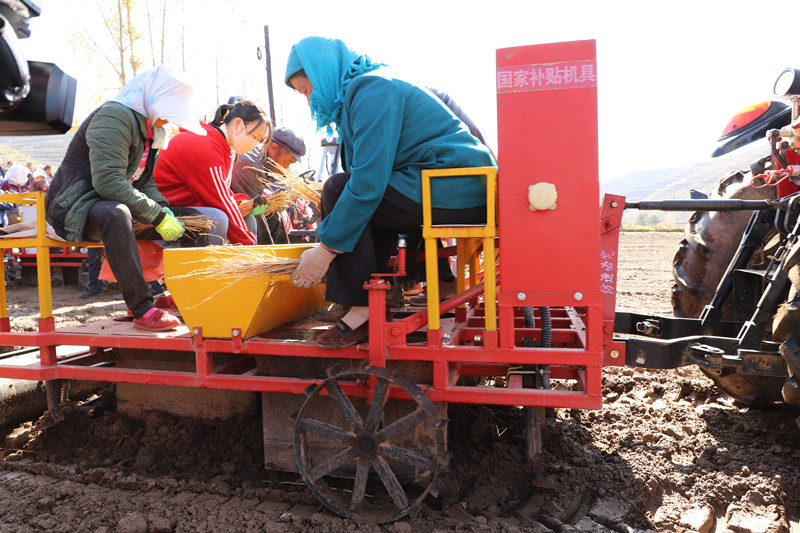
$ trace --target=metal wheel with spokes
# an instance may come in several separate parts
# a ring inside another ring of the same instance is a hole
[[[416,384],[385,368],[370,367],[341,371],[336,367],[328,371],[329,377],[312,389],[296,417],[294,437],[294,448],[298,469],[309,490],[329,509],[342,516],[368,522],[390,522],[413,512],[428,494],[437,492],[440,474],[445,460],[445,421],[440,419],[433,404]],[[374,392],[369,403],[360,398],[350,399],[342,389],[341,383],[365,383],[371,378],[375,378]],[[392,400],[387,403],[390,387],[400,388],[412,401]]]

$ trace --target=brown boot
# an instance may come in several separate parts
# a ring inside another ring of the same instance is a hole
[[[405,305],[405,298],[403,292],[403,290],[399,287],[392,286],[387,292],[386,299],[386,306],[393,309],[396,308],[403,308]]]

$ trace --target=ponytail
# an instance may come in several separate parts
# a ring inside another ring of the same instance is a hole
[[[210,124],[219,128],[223,123],[228,125],[234,118],[241,118],[246,124],[255,121],[270,122],[268,115],[255,102],[248,100],[240,100],[232,104],[223,104],[218,107]]]
[[[231,120],[226,120],[226,118],[229,114],[233,106],[230,104],[221,104],[217,109],[215,113],[214,117],[210,123],[212,126],[219,127],[224,123],[227,123]]]

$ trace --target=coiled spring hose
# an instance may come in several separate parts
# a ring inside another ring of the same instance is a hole
[[[541,323],[541,339],[540,343],[541,347],[547,348],[551,347],[552,337],[552,322],[550,308],[545,306],[539,308]],[[535,328],[534,308],[532,307],[522,307],[525,326],[527,328]]]

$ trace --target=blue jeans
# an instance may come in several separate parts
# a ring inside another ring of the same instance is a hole
[[[198,206],[190,207],[169,207],[178,216],[177,210],[189,209],[196,212],[195,214],[201,214],[211,221],[212,225],[211,229],[204,231],[207,243],[198,246],[213,245],[224,245],[226,241],[229,224],[229,219],[226,213],[218,208]],[[183,213],[186,214],[191,214],[193,213]]]

